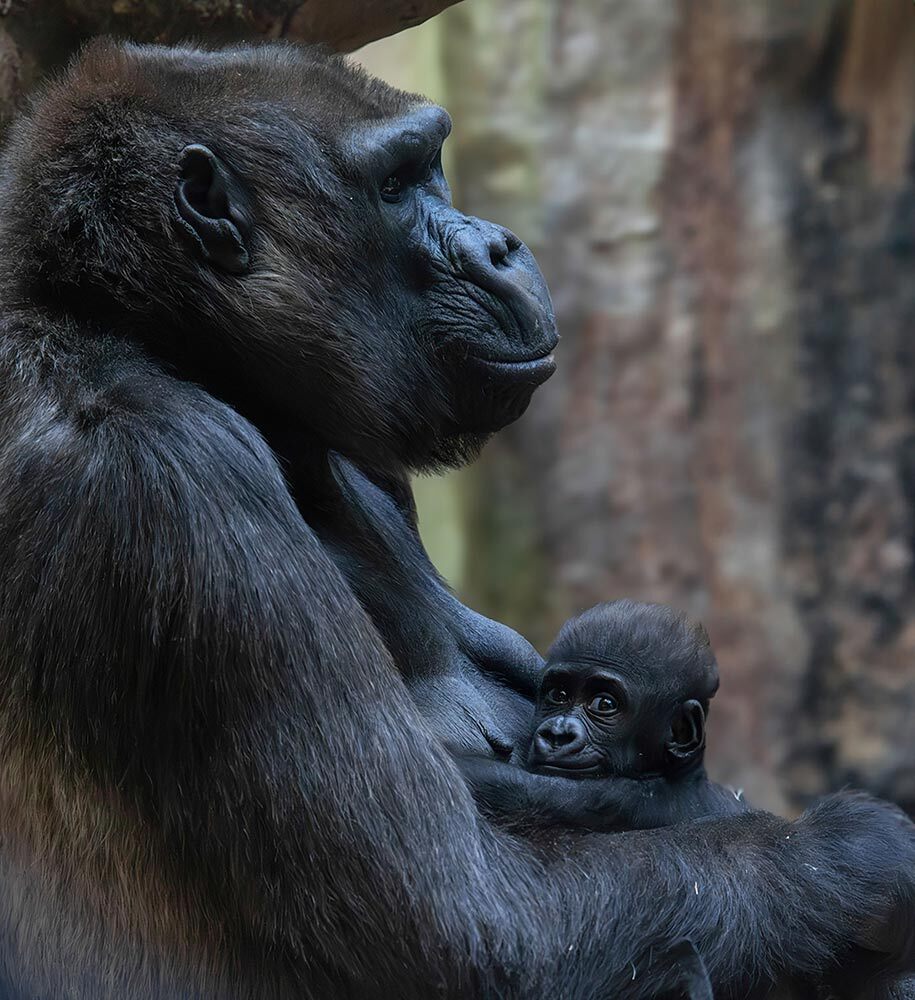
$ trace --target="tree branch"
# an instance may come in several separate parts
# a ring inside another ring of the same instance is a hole
[[[327,44],[338,51],[349,52],[365,44],[421,23],[460,0],[47,0],[45,0],[0,0],[0,132],[24,95],[47,72],[63,66],[78,47],[94,35],[105,34],[141,41],[164,43],[201,39],[212,45],[248,38],[278,38]]]
[[[4,19],[13,27],[19,22],[55,26],[68,23],[74,40],[94,34],[108,33],[141,41],[170,42],[201,37],[218,42],[248,37],[286,38],[309,42],[323,42],[341,51],[347,51],[423,22],[458,0],[249,0],[242,2],[235,0],[135,0],[0,0],[0,24]]]
[[[297,39],[325,41],[340,51],[351,51],[371,41],[388,36],[421,23],[459,0],[306,0],[291,14],[284,36]]]

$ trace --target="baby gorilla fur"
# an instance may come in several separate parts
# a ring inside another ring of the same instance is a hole
[[[657,828],[704,817],[730,815],[748,810],[738,794],[709,781],[704,768],[705,729],[709,704],[718,687],[718,668],[705,628],[672,608],[626,599],[599,605],[566,622],[549,653],[541,681],[529,740],[512,762],[462,761],[478,800],[488,811],[511,821],[522,817],[535,824],[573,823],[604,831]]]

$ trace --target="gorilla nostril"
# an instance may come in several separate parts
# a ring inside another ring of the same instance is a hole
[[[508,263],[507,259],[510,252],[510,249],[504,240],[490,244],[489,250],[489,256],[491,264],[496,267],[505,267]]]

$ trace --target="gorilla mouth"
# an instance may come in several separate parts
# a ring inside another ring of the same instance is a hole
[[[510,392],[527,387],[531,392],[553,375],[556,369],[554,354],[559,338],[545,286],[546,303],[535,301],[519,287],[515,289],[516,294],[507,300],[504,287],[501,295],[473,281],[465,282],[468,299],[479,312],[479,321],[473,339],[465,336],[450,343],[451,354],[487,387]]]
[[[536,773],[549,776],[562,777],[568,779],[583,779],[601,777],[605,774],[604,770],[600,765],[578,766],[539,765],[533,769]]]
[[[540,774],[574,779],[604,776],[605,772],[605,761],[600,757],[591,756],[584,758],[578,758],[561,763],[556,759],[532,757],[529,763],[530,770]]]
[[[507,384],[525,384],[535,387],[540,385],[552,376],[557,368],[552,350],[548,353],[534,358],[516,360],[498,359],[471,354],[467,358],[467,362],[481,374]]]

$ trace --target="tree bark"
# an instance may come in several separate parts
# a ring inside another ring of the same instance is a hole
[[[457,106],[459,195],[463,207],[506,223],[535,245],[552,289],[562,332],[558,374],[537,394],[526,417],[487,446],[472,489],[467,590],[470,600],[546,645],[565,617],[593,603],[624,594],[674,603],[706,620],[721,661],[723,682],[712,713],[710,763],[716,777],[741,785],[760,806],[791,810],[823,791],[848,783],[871,788],[915,811],[915,363],[915,162],[915,6],[807,0],[652,0],[573,4],[508,0],[482,17],[474,4],[449,13],[451,104]],[[521,67],[508,49],[537,20]],[[522,198],[502,194],[511,175]]]
[[[423,22],[459,0],[252,0],[50,0],[0,0],[0,123],[9,118],[22,94],[45,72],[59,68],[85,40],[96,34],[107,33],[136,40],[165,43],[204,37],[209,44],[254,37],[325,43],[340,51],[351,51],[366,43]]]

